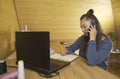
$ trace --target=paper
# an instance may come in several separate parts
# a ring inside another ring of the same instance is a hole
[[[69,54],[64,56],[60,54],[54,53],[54,54],[50,56],[50,58],[55,59],[61,60],[62,61],[71,62],[72,61],[78,57],[77,55]]]
[[[55,52],[51,47],[50,50],[50,55],[53,55]]]

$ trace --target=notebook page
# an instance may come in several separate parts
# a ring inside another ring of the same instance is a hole
[[[63,61],[70,62],[77,58],[78,56],[77,55],[69,54],[64,56],[60,54],[55,53],[51,55],[50,58],[55,59],[57,59]]]

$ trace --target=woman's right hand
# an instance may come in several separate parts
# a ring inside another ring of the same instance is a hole
[[[63,55],[63,56],[67,54],[67,50],[65,48],[63,51],[62,49],[61,55]]]
[[[59,42],[59,44],[58,42],[61,52],[60,52],[62,56],[63,54],[63,56],[67,54],[68,51],[67,51],[66,47]]]

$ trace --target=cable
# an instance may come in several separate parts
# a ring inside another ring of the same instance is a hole
[[[6,66],[8,67],[15,68],[19,68],[16,66]]]
[[[18,13],[16,6],[16,4],[15,0],[13,0],[13,3],[14,7],[17,20],[19,28],[20,31],[20,24],[19,20]]]

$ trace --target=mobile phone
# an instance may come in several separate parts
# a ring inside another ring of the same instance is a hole
[[[97,24],[93,21],[92,20],[91,24],[93,27]]]
[[[93,20],[91,23],[91,24],[93,27],[97,25],[96,24]],[[89,33],[87,33],[87,36],[89,36]],[[88,29],[89,31],[91,30],[89,29]]]

